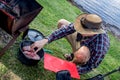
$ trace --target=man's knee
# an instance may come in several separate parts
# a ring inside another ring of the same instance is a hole
[[[80,64],[82,65],[87,63],[88,59],[86,57],[88,56],[82,55],[78,55],[75,57],[76,59],[75,63]]]
[[[60,19],[58,22],[57,28],[58,27],[59,28],[63,26],[61,25],[67,25],[67,27],[70,23],[70,22],[64,19]]]
[[[82,47],[77,51],[74,53],[74,62],[78,64],[85,64],[90,58],[90,53],[89,49],[85,46]]]

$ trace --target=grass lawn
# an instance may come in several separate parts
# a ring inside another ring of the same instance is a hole
[[[21,41],[21,36],[19,36],[14,45],[10,47],[10,49],[6,51],[5,55],[3,55],[0,59],[0,79],[3,80],[56,80],[55,77],[56,77],[55,73],[52,72],[44,69],[43,66],[43,61],[40,61],[39,64],[33,67],[29,67],[22,64],[21,63],[17,58],[18,48],[19,50],[19,45]],[[46,36],[48,35],[56,29],[57,29],[57,21],[62,18],[64,18],[72,22],[74,22],[75,18],[81,13],[82,13],[79,9],[72,5],[66,0],[36,0],[44,7],[43,9],[35,19],[29,24],[30,28],[36,29],[40,31]],[[111,33],[109,33],[110,41],[111,44],[110,49],[108,52],[108,53],[103,61],[98,68],[97,68],[93,71],[87,74],[81,75],[81,80],[95,76],[98,74],[104,74],[119,67],[120,65],[120,61],[119,63],[120,57],[120,44],[119,40],[114,37]],[[54,41],[54,42],[50,44],[45,46],[45,48],[50,50],[53,51],[53,55],[58,57],[64,59],[63,56],[64,53],[69,53],[71,52],[71,48],[66,39],[59,39],[61,40]],[[105,80],[120,80],[120,73],[118,72],[115,73],[106,77],[105,76]],[[74,78],[73,80],[75,80]]]

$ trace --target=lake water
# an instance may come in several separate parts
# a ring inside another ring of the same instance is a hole
[[[73,0],[78,7],[82,10],[86,11],[90,13],[93,13],[97,14],[102,17],[102,18],[105,22],[110,24],[113,25],[115,25],[110,27],[110,28],[113,32],[115,34],[119,36],[120,36],[120,0]]]

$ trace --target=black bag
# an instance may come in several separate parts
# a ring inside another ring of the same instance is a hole
[[[63,71],[58,71],[56,74],[56,80],[72,80],[71,75],[70,77],[70,72],[67,70],[61,70]]]

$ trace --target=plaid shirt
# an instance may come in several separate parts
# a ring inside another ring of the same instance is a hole
[[[109,48],[109,44],[110,45],[108,36],[105,32],[104,34],[98,34],[93,36],[86,40],[81,42],[80,44],[88,47],[90,51],[90,56],[91,56],[89,61],[84,65],[76,67],[78,68],[78,70],[79,74],[83,74],[88,72],[97,67],[98,67],[98,66],[101,62],[103,59]],[[49,43],[53,41],[64,37],[75,32],[75,30],[73,24],[68,25],[70,26],[64,26],[57,30],[52,33],[52,34],[48,36],[48,41]]]

